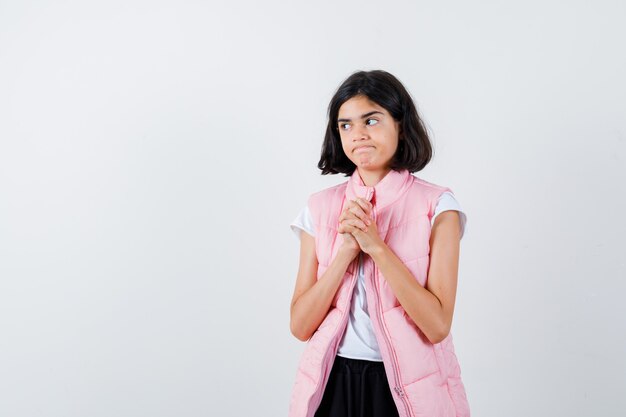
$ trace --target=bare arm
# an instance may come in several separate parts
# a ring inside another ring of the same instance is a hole
[[[421,286],[398,257],[385,245],[372,252],[371,256],[387,280],[398,300],[408,315],[432,343],[439,343],[447,336],[450,330],[453,316],[456,295],[459,258],[460,234],[460,219],[457,211],[450,210],[440,214],[436,218],[431,232],[430,243],[430,262],[426,287]]]
[[[318,261],[315,250],[315,238],[302,230],[301,237],[300,262],[296,284],[291,304],[290,321],[290,328],[293,335],[301,341],[307,341],[317,329],[328,313],[332,300],[338,289],[348,267],[355,257],[355,252],[343,245],[322,276],[317,280]]]

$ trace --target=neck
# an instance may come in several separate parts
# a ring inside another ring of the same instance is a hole
[[[392,170],[389,168],[385,168],[381,170],[374,171],[364,170],[366,169],[361,169],[357,167],[358,172],[365,186],[374,186]]]

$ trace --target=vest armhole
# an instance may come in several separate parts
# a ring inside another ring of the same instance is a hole
[[[433,216],[439,199],[442,195],[443,193],[448,192],[449,192],[453,194],[455,193],[448,187],[444,187],[442,186],[434,193],[429,204],[429,214],[428,212],[429,221]]]

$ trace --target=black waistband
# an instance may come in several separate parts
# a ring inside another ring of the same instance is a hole
[[[374,361],[362,359],[349,358],[336,355],[333,367],[336,371],[342,372],[359,373],[361,374],[365,372],[385,372],[384,363],[381,361]]]

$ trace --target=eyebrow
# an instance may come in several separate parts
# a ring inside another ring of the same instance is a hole
[[[361,117],[362,119],[367,117],[373,114],[379,113],[379,114],[383,115],[383,113],[379,111],[372,111],[361,115]],[[342,118],[337,120],[338,124],[340,122],[350,122],[351,120],[352,119],[348,119]]]

